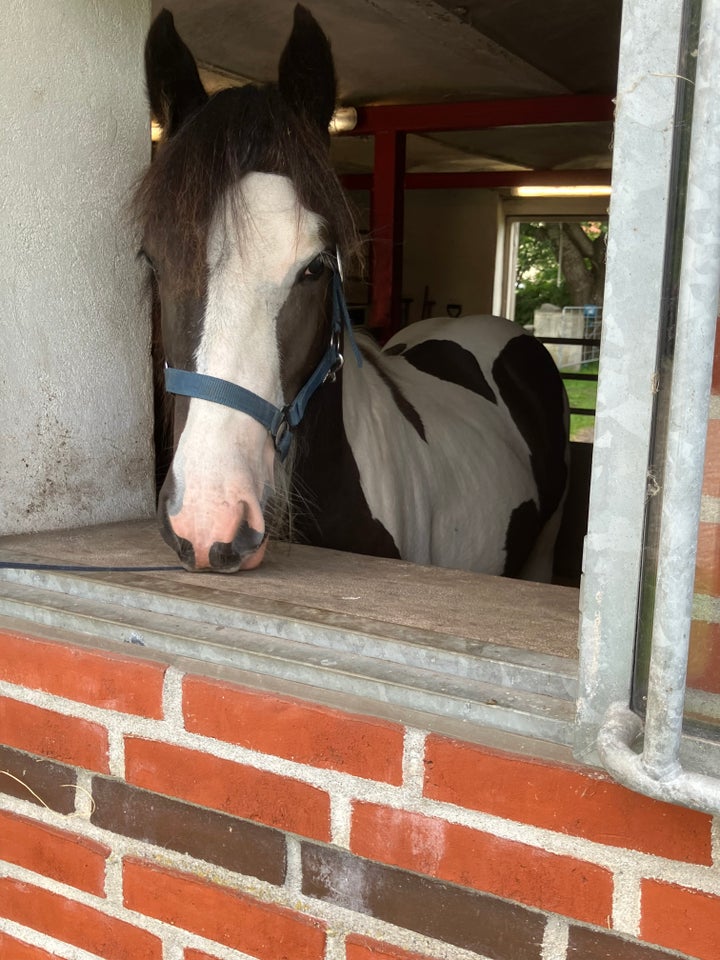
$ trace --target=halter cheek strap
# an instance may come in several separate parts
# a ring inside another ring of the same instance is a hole
[[[344,328],[354,353],[358,366],[362,366],[362,357],[354,337],[342,286],[342,279],[338,259],[333,266],[332,287],[333,302],[330,344],[317,366],[291,403],[280,408],[252,392],[232,382],[196,372],[166,367],[165,372],[165,385],[169,393],[210,401],[247,414],[264,426],[272,438],[277,453],[282,461],[286,458],[290,448],[293,431],[304,417],[310,398],[323,383],[334,380],[344,361],[340,348],[341,334]]]

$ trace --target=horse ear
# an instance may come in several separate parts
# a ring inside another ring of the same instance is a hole
[[[326,36],[310,12],[300,4],[295,7],[293,28],[279,62],[279,88],[283,97],[296,113],[305,114],[318,125],[325,136],[329,136],[328,127],[334,111],[336,96],[336,78],[330,44]]]
[[[151,25],[145,45],[145,65],[148,96],[153,117],[163,128],[166,137],[172,136],[187,117],[205,103],[208,98],[200,80],[195,60],[175,29],[173,15],[164,8]]]

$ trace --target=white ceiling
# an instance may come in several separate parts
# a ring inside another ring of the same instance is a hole
[[[332,42],[338,76],[340,103],[356,106],[386,103],[430,103],[588,93],[615,94],[621,0],[467,0],[462,5],[449,0],[305,0]],[[611,165],[611,123],[592,123],[546,127],[509,127],[490,130],[411,136],[408,140],[408,171],[428,171],[607,168]],[[235,78],[262,82],[275,79],[278,58],[291,27],[294,2],[285,0],[153,0],[155,13],[165,4],[173,12],[178,30],[201,64]],[[360,172],[372,170],[372,139],[353,137],[333,140],[335,163],[342,172]]]

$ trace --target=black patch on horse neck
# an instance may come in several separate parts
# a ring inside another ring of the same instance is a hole
[[[297,429],[294,441],[297,447],[293,472],[293,486],[300,502],[295,509],[293,523],[293,539],[317,546],[388,558],[399,558],[400,554],[393,539],[381,522],[372,515],[362,490],[358,468],[344,429],[342,410],[342,372],[333,383],[324,384],[311,398],[305,417]]]
[[[520,576],[524,564],[534,544],[542,529],[539,511],[533,500],[527,500],[514,509],[511,515],[507,530],[505,543],[506,557],[503,576],[516,578]]]
[[[565,491],[568,473],[565,458],[567,443],[565,424],[565,391],[555,364],[546,349],[534,338],[524,334],[509,341],[496,359],[492,372],[500,394],[530,451],[531,464],[539,498],[539,518],[541,527],[556,510]]]
[[[381,366],[376,356],[363,345],[359,345],[364,360],[374,368],[380,378],[390,391],[392,398],[400,412],[415,430],[423,441],[427,442],[423,421],[415,408],[404,395],[398,386]]]
[[[454,341],[433,339],[419,343],[411,347],[403,353],[404,358],[419,370],[444,381],[450,382],[483,396],[493,403],[498,403],[495,394],[485,377],[475,356],[469,351]]]
[[[407,344],[403,343],[397,343],[387,348],[383,349],[383,354],[386,356],[393,356],[398,355],[403,353],[407,346]]]

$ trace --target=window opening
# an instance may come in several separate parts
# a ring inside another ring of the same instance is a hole
[[[537,339],[546,344],[565,382],[571,411],[570,440],[590,443],[593,439],[606,256],[607,218],[597,217],[592,219],[548,217],[543,219],[514,220],[509,231],[510,245],[508,260],[512,291],[508,299],[508,315],[533,332]]]

